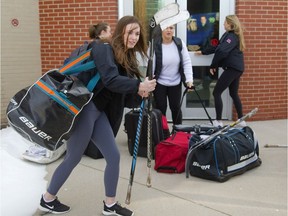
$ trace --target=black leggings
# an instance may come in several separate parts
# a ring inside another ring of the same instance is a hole
[[[242,105],[241,100],[238,94],[240,79],[242,72],[236,70],[231,68],[229,68],[225,70],[219,78],[214,89],[213,93],[215,105],[216,114],[216,118],[217,120],[221,120],[222,118],[223,104],[221,96],[225,89],[229,87],[229,93],[233,101],[235,108],[237,112],[238,118],[240,118],[243,116],[242,109]]]
[[[181,97],[181,91],[182,83],[176,86],[165,86],[158,83],[157,84],[154,92],[155,104],[155,108],[159,109],[162,113],[162,114],[166,116],[167,106],[167,98],[168,96],[169,106],[171,110],[171,111],[173,123],[174,125],[183,123],[182,122],[182,113],[180,105]]]

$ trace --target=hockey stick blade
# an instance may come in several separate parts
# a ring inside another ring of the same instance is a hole
[[[169,4],[165,6],[155,13],[157,14],[154,15],[154,19],[156,23],[157,24],[158,24],[164,20],[170,17],[177,15],[179,12],[179,4],[177,3],[173,3]]]
[[[187,20],[190,16],[189,12],[186,10],[182,10],[176,15],[166,19],[161,22],[160,21],[160,26],[161,30],[163,30],[170,26],[174,25],[180,22]]]

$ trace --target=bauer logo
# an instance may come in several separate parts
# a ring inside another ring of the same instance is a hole
[[[241,161],[251,158],[253,155],[254,157],[254,152],[249,153],[251,154],[244,155],[240,157],[240,161]]]
[[[39,129],[35,126],[34,125],[34,124],[25,117],[24,116],[20,116],[19,118],[32,132],[36,134],[41,138],[48,141],[53,137],[50,136],[46,133]]]
[[[203,170],[209,170],[210,169],[210,165],[200,165],[198,162],[194,161],[193,164],[193,166],[201,168]]]

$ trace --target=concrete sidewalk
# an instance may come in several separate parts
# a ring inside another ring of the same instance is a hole
[[[152,187],[147,189],[146,182],[147,175],[146,164],[146,158],[138,157],[132,190],[131,203],[128,207],[125,203],[132,158],[128,152],[127,141],[127,135],[123,130],[123,125],[117,137],[117,142],[121,152],[121,167],[117,198],[120,203],[134,211],[136,216],[176,216],[180,215],[191,216],[223,216],[227,215],[240,216],[246,215],[251,216],[287,216],[287,148],[265,148],[264,144],[275,145],[287,145],[287,120],[275,120],[271,121],[263,121],[247,122],[250,127],[255,131],[259,141],[260,157],[262,160],[262,165],[243,174],[232,178],[226,182],[220,183],[193,177],[186,178],[184,173],[180,174],[170,174],[158,173],[152,168]],[[58,196],[61,202],[71,206],[71,211],[64,215],[71,216],[98,216],[102,214],[104,194],[103,177],[103,172],[105,165],[105,159],[94,160],[84,155],[81,161],[59,192]],[[49,181],[54,170],[62,160],[62,158],[57,161],[47,166],[48,175],[47,180]],[[200,121],[189,121],[185,123],[193,125]],[[33,215],[42,215],[38,209]],[[154,160],[151,165],[154,166]]]

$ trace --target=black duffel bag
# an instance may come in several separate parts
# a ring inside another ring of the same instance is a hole
[[[21,90],[11,99],[6,111],[9,124],[22,136],[32,142],[53,151],[60,147],[69,137],[71,130],[76,118],[85,105],[92,99],[93,93],[90,92],[82,82],[75,77],[65,75],[56,70],[51,70],[46,73],[37,81],[29,87]]]
[[[223,182],[227,181],[230,177],[241,174],[248,170],[261,165],[261,160],[259,157],[259,150],[258,141],[253,130],[249,126],[242,128],[233,128],[224,133],[221,134],[209,142],[193,150],[190,161],[189,168],[190,175],[202,178],[216,181]],[[189,143],[190,147],[197,146],[197,141],[199,141],[192,136]]]

